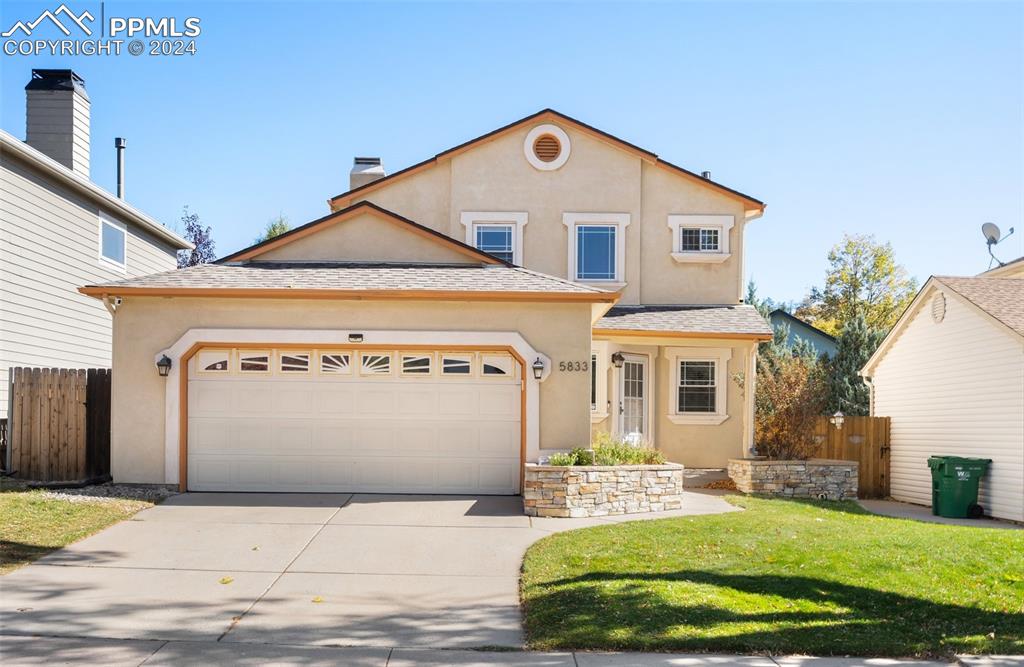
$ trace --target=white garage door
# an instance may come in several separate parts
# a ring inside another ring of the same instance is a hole
[[[505,353],[386,350],[282,349],[205,349],[200,350],[190,361],[188,395],[188,488],[199,491],[371,492],[518,494],[520,463],[520,366]]]

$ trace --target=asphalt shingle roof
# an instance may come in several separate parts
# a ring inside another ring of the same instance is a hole
[[[958,277],[936,276],[935,280],[969,301],[1019,334],[1024,336],[1024,279],[1016,278],[982,277]]]
[[[497,265],[467,264],[436,265],[431,264],[251,262],[243,265],[208,264],[88,286],[92,288],[140,288],[169,289],[269,289],[375,291],[383,290],[542,293],[611,295],[609,292],[518,267]]]
[[[595,329],[700,333],[719,334],[772,335],[772,328],[752,305],[718,305],[674,306],[624,306],[614,307],[594,325]]]

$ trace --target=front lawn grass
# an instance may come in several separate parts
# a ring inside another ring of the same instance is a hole
[[[5,574],[54,550],[88,536],[141,510],[150,507],[151,503],[134,500],[120,500],[72,501],[49,497],[42,491],[7,491],[0,494],[0,575]]]
[[[522,590],[527,636],[532,649],[625,649],[671,651],[948,657],[954,653],[1024,654],[1024,531],[949,526],[873,516],[854,503],[804,502],[730,496],[745,512],[626,523],[555,534],[534,544],[525,556]]]

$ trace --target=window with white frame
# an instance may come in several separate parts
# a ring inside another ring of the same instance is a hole
[[[714,263],[723,262],[731,256],[729,244],[729,233],[734,224],[734,217],[726,215],[668,215],[668,225],[672,232],[672,244],[671,255],[675,261],[683,263],[700,262],[709,262]]]
[[[229,370],[229,363],[231,355],[230,350],[224,349],[206,349],[200,350],[197,355],[196,364],[200,373],[227,373]]]
[[[285,374],[301,374],[308,373],[310,369],[310,360],[311,356],[309,352],[282,352],[279,356],[279,371]]]
[[[377,354],[363,353],[360,357],[360,371],[362,375],[371,376],[389,375],[391,371],[391,355],[386,353],[382,354]]]
[[[351,375],[351,355],[347,352],[320,352],[320,373],[327,375]]]
[[[271,355],[268,350],[240,350],[238,355],[239,359],[239,371],[242,373],[270,373],[270,359]]]
[[[565,213],[562,220],[569,230],[569,267],[568,274],[571,280],[582,282],[622,283],[624,279],[625,239],[625,228],[630,222],[630,214],[604,213]]]
[[[99,219],[99,257],[101,262],[122,270],[126,268],[127,240],[127,228],[124,224],[101,215]]]
[[[720,424],[728,418],[727,401],[728,363],[732,354],[730,348],[665,348],[673,368],[669,420],[678,424]]]
[[[465,243],[513,264],[522,265],[523,259],[523,229],[528,220],[528,214],[524,212],[501,212],[467,211],[461,213],[461,222],[465,228]]]
[[[443,375],[472,375],[472,360],[473,356],[468,354],[445,354],[441,356],[442,361],[441,368]]]
[[[402,366],[401,371],[403,375],[430,375],[432,366],[433,354],[402,354]]]

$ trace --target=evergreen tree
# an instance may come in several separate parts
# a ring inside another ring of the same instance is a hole
[[[838,337],[837,353],[829,363],[829,391],[828,412],[841,411],[845,414],[855,416],[865,416],[869,414],[870,406],[870,390],[859,374],[860,370],[877,348],[884,336],[882,332],[869,329],[865,317],[858,312],[843,328]]]

